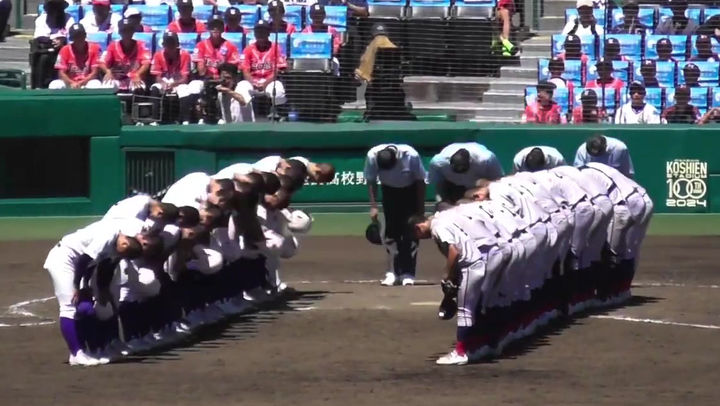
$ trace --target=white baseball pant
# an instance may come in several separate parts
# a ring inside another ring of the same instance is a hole
[[[48,272],[52,280],[55,295],[58,301],[59,307],[59,317],[72,319],[75,317],[76,309],[72,303],[72,299],[75,292],[74,282],[75,268],[75,264],[80,255],[72,249],[57,244],[49,253],[43,266]]]
[[[572,208],[572,212],[574,217],[574,224],[570,249],[574,257],[573,269],[581,269],[583,255],[588,246],[595,215],[595,211],[592,204],[588,201],[581,201]]]
[[[59,90],[68,88],[67,84],[63,80],[57,79],[50,82],[48,89],[53,90]],[[85,85],[80,88],[84,89],[97,89],[104,88],[103,83],[96,79],[88,81]]]
[[[494,246],[488,251],[484,260],[480,260],[461,269],[461,279],[458,291],[457,301],[458,305],[457,322],[458,327],[469,327],[473,325],[476,319],[476,313],[479,309],[480,304],[484,309],[497,304],[492,299],[497,297],[498,285],[503,277],[503,269],[510,258],[511,254],[510,250],[501,246]]]
[[[604,195],[599,195],[590,200],[594,211],[593,222],[590,229],[587,248],[583,253],[581,260],[581,268],[586,268],[590,266],[592,262],[599,262],[602,258],[602,252],[604,245],[608,239],[609,226],[613,218],[613,213],[614,207],[609,197]]]

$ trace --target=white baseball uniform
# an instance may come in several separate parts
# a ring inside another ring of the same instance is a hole
[[[199,210],[202,204],[207,200],[208,194],[208,186],[212,178],[205,173],[199,172],[194,172],[183,177],[174,183],[167,191],[162,200],[164,202],[171,203],[178,207],[189,206]]]
[[[298,246],[298,241],[287,228],[287,220],[284,214],[279,210],[268,209],[262,205],[258,205],[258,217],[266,240],[265,245],[261,250],[266,258],[265,264],[270,277],[270,281],[273,286],[279,286],[281,281],[279,273],[280,262],[280,258],[290,258],[296,254]]]
[[[547,146],[532,146],[521,149],[515,156],[513,160],[513,168],[514,172],[528,171],[525,160],[530,151],[536,148],[540,148],[545,156],[545,166],[541,169],[549,169],[566,164],[563,156],[556,148]]]
[[[215,174],[210,177],[213,179],[233,179],[237,175],[246,175],[250,173],[254,170],[253,164],[245,163],[237,163],[226,167],[222,169]]]
[[[258,161],[253,164],[253,169],[264,172],[275,172],[280,163],[284,159],[279,155],[271,155],[273,156],[268,156]],[[311,162],[308,159],[301,156],[295,156],[286,159],[292,159],[297,160],[303,163],[307,168]]]

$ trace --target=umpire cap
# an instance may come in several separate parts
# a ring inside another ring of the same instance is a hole
[[[382,245],[382,240],[380,232],[380,225],[378,221],[374,219],[367,227],[365,232],[365,236],[367,240],[371,243],[375,245]]]

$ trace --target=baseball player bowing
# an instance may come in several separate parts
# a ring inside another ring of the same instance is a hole
[[[61,332],[70,352],[69,364],[87,366],[98,365],[100,361],[84,353],[80,346],[75,318],[76,314],[76,306],[80,301],[82,289],[92,277],[92,262],[97,264],[107,259],[114,261],[124,258],[131,259],[141,257],[142,247],[139,241],[133,237],[140,229],[133,225],[133,230],[123,232],[123,222],[115,221],[99,221],[66,236],[50,251],[44,265],[51,277],[60,310],[59,314]],[[104,304],[110,302],[109,292],[105,289],[99,293],[98,301]]]
[[[493,180],[503,177],[503,171],[495,154],[482,145],[474,142],[454,143],[447,146],[432,158],[429,168],[428,177],[429,183],[435,185],[438,201],[443,201],[453,204],[463,197],[467,190],[474,187],[477,180],[482,178]]]
[[[608,137],[601,135],[595,135],[587,140],[586,142],[578,147],[574,161],[574,166],[579,167],[591,162],[598,162],[613,167],[629,178],[634,177],[634,169],[630,155],[626,144],[616,138]]]
[[[556,148],[545,146],[532,146],[521,149],[515,156],[513,160],[513,172],[528,171],[535,171],[543,169],[550,169],[561,165],[565,165],[565,161],[563,156]]]
[[[335,176],[335,169],[333,165],[328,163],[318,163],[312,162],[306,158],[299,156],[292,157],[287,159],[282,158],[280,155],[270,155],[256,162],[253,166],[256,170],[267,172],[275,172],[279,174],[285,174],[287,167],[293,165],[292,161],[296,161],[302,164],[302,167],[295,162],[295,165],[302,168],[308,179],[314,182],[321,183],[331,182]]]
[[[381,285],[390,286],[397,284],[413,285],[416,271],[417,239],[407,231],[408,220],[412,215],[423,214],[424,209],[426,173],[417,151],[407,144],[381,144],[369,150],[365,161],[364,174],[368,187],[371,220],[376,222],[378,217],[378,194],[377,181],[381,183],[383,209],[385,221],[385,237],[383,242],[388,253],[388,269]]]
[[[451,209],[437,214],[433,217],[428,219],[420,217],[412,219],[415,237],[419,239],[433,238],[440,251],[446,259],[442,284],[446,294],[449,289],[457,289],[458,318],[457,339],[455,348],[449,353],[439,358],[436,363],[440,365],[464,365],[468,363],[471,352],[475,350],[471,337],[471,330],[480,317],[477,310],[485,295],[489,293],[489,284],[485,278],[493,278],[500,273],[511,255],[510,250],[498,241],[499,235],[481,221],[471,222]]]

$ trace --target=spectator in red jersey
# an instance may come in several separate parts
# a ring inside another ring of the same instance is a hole
[[[263,93],[272,98],[275,105],[283,105],[286,101],[285,92],[282,83],[277,80],[277,73],[287,68],[286,58],[278,44],[270,41],[271,25],[263,20],[259,20],[254,27],[256,41],[245,48],[243,52],[243,61],[241,66],[243,73],[244,80],[239,83],[238,90],[247,101],[255,93]]]
[[[701,73],[700,68],[696,65],[692,63],[689,63],[683,67],[683,73],[686,87],[701,87],[699,80]]]
[[[135,28],[135,32],[152,32],[152,28],[143,24],[142,23],[142,14],[139,9],[134,7],[130,7],[123,13],[124,17],[131,21]]]
[[[537,84],[537,97],[535,102],[528,105],[522,117],[522,123],[555,124],[567,123],[566,117],[560,106],[556,102],[552,100],[553,92],[556,86],[548,82],[544,81]]]
[[[155,78],[155,82],[151,87],[150,93],[158,100],[165,94],[176,94],[178,97],[180,114],[180,121],[184,123],[189,122],[192,108],[197,99],[200,89],[192,89],[188,84],[191,57],[187,51],[180,49],[179,40],[177,33],[166,31],[163,37],[163,49],[157,51],[154,55],[150,72]]]
[[[150,62],[150,53],[145,47],[143,43],[133,39],[135,27],[127,18],[120,21],[119,28],[121,39],[111,43],[107,49],[103,58],[100,68],[105,73],[104,78],[104,85],[123,91],[132,91],[133,93],[140,94],[144,93],[146,87],[144,82],[145,76],[149,70]]]
[[[643,84],[646,88],[661,87],[657,78],[657,71],[656,62],[653,60],[643,60],[640,70],[642,77]]]
[[[675,88],[675,105],[665,108],[660,116],[663,124],[669,123],[672,124],[676,123],[681,124],[695,124],[701,117],[701,115],[698,108],[690,104],[691,94],[691,89],[683,84]]]
[[[628,59],[620,54],[621,50],[621,46],[619,41],[615,38],[608,38],[605,40],[604,51],[604,59],[615,61],[627,61]]]
[[[657,60],[665,62],[665,61],[674,62],[678,61],[672,57],[673,46],[671,41],[667,38],[661,38],[656,44],[656,49],[658,56]]]
[[[591,89],[585,89],[580,96],[581,106],[573,108],[572,115],[572,124],[595,123],[603,122],[607,119],[607,115],[605,109],[598,107],[598,98],[596,92]]]
[[[584,63],[587,63],[589,61],[589,57],[582,52],[582,44],[580,38],[576,35],[567,35],[564,45],[564,52],[557,55],[556,58],[563,60],[580,60]]]
[[[181,33],[202,33],[207,31],[204,23],[194,18],[192,15],[194,9],[192,0],[177,0],[177,6],[179,17],[177,20],[171,22],[168,26],[167,30],[172,32]]]
[[[196,63],[198,76],[205,79],[219,79],[218,66],[223,63],[240,64],[240,55],[236,46],[222,37],[225,26],[223,19],[220,15],[213,15],[208,23],[210,31],[210,37],[198,43],[191,60]],[[199,85],[203,86],[201,80]]]
[[[291,23],[284,20],[285,10],[283,2],[279,0],[273,0],[268,3],[268,12],[270,21],[269,21],[272,28],[272,32],[284,33],[291,34],[297,31],[296,27]]]
[[[247,30],[241,25],[242,19],[242,15],[239,9],[235,7],[229,7],[224,14],[225,28],[225,32],[230,32],[243,33],[247,34]]]
[[[612,88],[616,90],[616,94],[619,100],[620,93],[625,84],[622,80],[614,77],[613,74],[613,66],[611,60],[601,59],[596,63],[596,67],[598,76],[597,79],[587,82],[585,86],[587,88],[593,89],[604,88]]]
[[[324,22],[326,15],[325,7],[318,3],[316,3],[311,6],[309,12],[311,24],[305,27],[302,32],[305,33],[311,33],[316,32],[321,33],[326,32],[331,34],[333,39],[333,55],[338,55],[342,41],[340,33],[333,27],[325,24]]]
[[[696,40],[695,44],[698,54],[690,59],[690,61],[699,61],[720,62],[720,58],[717,54],[713,52],[711,40],[710,36],[704,35],[699,35]]]
[[[59,79],[53,80],[49,85],[49,89],[62,89],[69,88],[73,89],[84,88],[102,88],[101,82],[96,79],[101,51],[99,45],[86,42],[86,31],[81,24],[75,24],[70,27],[69,34],[70,44],[63,46],[59,53],[55,66]]]

